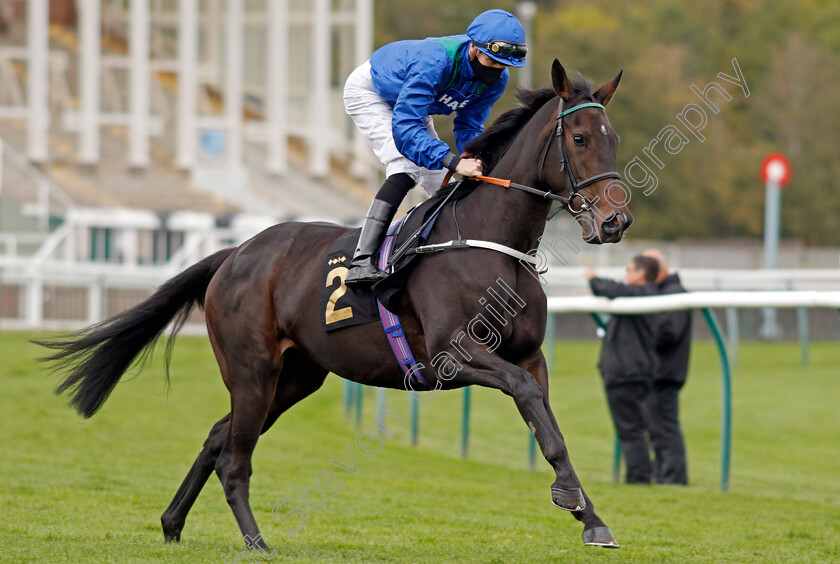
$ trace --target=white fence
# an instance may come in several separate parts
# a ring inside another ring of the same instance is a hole
[[[724,290],[730,291],[775,290],[840,290],[840,269],[783,269],[770,271],[759,269],[720,269],[684,268],[678,270],[683,285],[693,292],[699,291]],[[590,295],[588,282],[584,275],[586,268],[569,266],[552,266],[551,270],[543,276],[547,294],[557,296],[565,294]],[[598,276],[620,280],[624,278],[625,271],[624,267],[597,268]]]
[[[840,291],[750,291],[730,292],[699,292],[643,297],[630,297],[610,299],[599,297],[552,297],[548,299],[548,311],[552,313],[580,313],[641,314],[690,309],[729,308],[751,309],[758,308],[840,308]]]
[[[151,293],[155,287],[174,274],[172,270],[154,267],[110,268],[106,265],[94,264],[74,264],[71,269],[64,265],[52,264],[36,268],[19,265],[0,267],[0,329],[10,330],[75,330],[104,319],[139,302]]]
[[[49,329],[54,330],[77,329],[115,314],[145,298],[157,286],[197,259],[191,255],[166,266],[151,266],[54,260],[0,260],[0,329]],[[683,284],[693,292],[683,295],[648,298],[651,308],[670,307],[674,309],[697,308],[754,308],[758,307],[799,308],[818,307],[816,303],[807,300],[834,300],[840,293],[840,272],[832,270],[782,270],[778,271],[685,269],[680,271]],[[587,295],[589,291],[581,267],[555,267],[547,276],[547,293],[555,297],[549,298],[550,311],[570,313],[596,311],[609,313],[625,308],[639,308],[639,298],[617,299],[610,302]],[[599,274],[620,278],[623,273],[621,269],[599,269]],[[243,238],[240,233],[230,233],[228,240],[235,243]],[[697,291],[724,288],[740,292]],[[189,330],[200,331],[201,325],[193,324]],[[767,289],[805,291],[768,292]]]

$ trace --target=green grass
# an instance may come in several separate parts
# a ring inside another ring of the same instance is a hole
[[[281,561],[616,562],[840,562],[840,347],[835,343],[813,344],[810,367],[801,368],[796,344],[744,344],[735,372],[731,492],[720,494],[720,377],[716,353],[709,342],[695,345],[689,382],[682,396],[691,485],[687,487],[632,487],[611,483],[612,430],[595,366],[598,343],[565,343],[557,347],[558,369],[551,382],[552,403],[577,471],[601,515],[623,546],[617,551],[582,546],[581,525],[549,502],[551,471],[541,458],[537,472],[527,472],[527,431],[510,399],[490,390],[474,389],[470,458],[459,459],[462,392],[445,393],[421,406],[420,447],[410,447],[408,429],[401,429],[375,457],[357,456],[359,473],[341,476],[345,486],[319,511],[310,510],[307,525],[296,537],[283,532],[291,524],[272,521],[271,507],[295,487],[306,487],[333,458],[345,459],[344,448],[357,435],[354,424],[343,417],[340,380],[331,376],[321,391],[285,414],[262,440],[255,454],[251,501],[263,534]],[[33,360],[40,352],[21,334],[0,334],[0,562],[221,562],[222,553],[231,558],[245,548],[216,478],[212,476],[189,516],[180,544],[164,544],[158,519],[189,468],[211,425],[227,411],[228,399],[206,339],[180,337],[173,358],[171,389],[166,390],[160,362],[154,362],[139,376],[121,383],[101,412],[85,422],[50,393],[55,384]],[[407,422],[410,412],[407,394],[389,391],[388,402]],[[375,416],[374,394],[365,396],[365,422]]]

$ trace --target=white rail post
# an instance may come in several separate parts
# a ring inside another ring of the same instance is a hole
[[[801,362],[803,366],[809,366],[809,311],[805,308],[797,308],[796,312],[798,332],[800,347]]]
[[[99,0],[79,0],[78,10],[80,19],[79,26],[80,46],[79,95],[80,99],[79,160],[80,164],[96,164],[99,160],[100,146],[99,123],[100,99],[100,60],[101,38],[100,34],[101,16]]]
[[[765,227],[764,236],[764,268],[770,270],[777,269],[780,231],[780,211],[781,195],[780,186],[777,181],[769,180],[766,185]],[[777,311],[773,308],[763,308],[763,323],[758,331],[762,338],[770,340],[779,338],[777,319]]]
[[[517,15],[522,23],[526,33],[526,43],[534,47],[533,34],[533,23],[537,10],[536,2],[532,1],[518,1],[516,8]],[[517,69],[519,87],[530,89],[532,88],[532,62],[530,62],[524,67]]]
[[[28,46],[27,85],[28,110],[27,123],[28,130],[27,145],[28,158],[34,162],[45,162],[48,158],[47,135],[49,124],[49,107],[47,94],[48,72],[48,29],[49,23],[48,0],[28,0],[27,5],[27,42]]]
[[[130,107],[129,154],[128,160],[131,167],[143,168],[149,164],[149,136],[148,125],[150,117],[150,82],[149,43],[150,25],[148,0],[132,0],[130,4]]]
[[[726,322],[729,345],[730,361],[733,366],[738,363],[739,343],[739,317],[738,310],[731,308],[726,308],[725,312],[726,318]]]
[[[197,84],[198,44],[198,0],[179,0],[178,49],[178,132],[177,167],[184,169],[189,169],[194,165],[196,148],[196,110],[198,89]]]
[[[42,275],[40,273],[33,271],[26,285],[25,319],[28,326],[32,328],[40,328],[43,322],[44,282]]]
[[[3,168],[4,160],[3,162],[4,156],[4,143],[1,137],[0,139],[0,194],[2,193],[3,183]]]
[[[373,0],[356,0],[355,37],[355,61],[357,66],[366,61],[371,55],[373,43]],[[350,170],[352,175],[358,178],[367,178],[370,174],[369,162],[370,158],[370,150],[366,141],[354,125],[352,129],[353,141],[353,152],[354,156]]]
[[[105,283],[104,276],[99,276],[88,286],[88,309],[87,307],[88,324],[92,324],[101,321],[104,317],[104,301]]]
[[[729,355],[730,363],[733,367],[738,361],[740,333],[739,329],[739,316],[738,311],[734,308],[725,308],[726,330],[726,334],[728,338],[729,346]],[[714,282],[716,290],[720,291],[724,290],[723,282],[719,279]]]
[[[286,173],[288,166],[288,153],[287,149],[288,139],[288,99],[289,66],[288,60],[291,55],[289,40],[289,12],[288,0],[273,0],[269,2],[268,22],[267,95],[268,158],[267,167],[269,173],[281,175]]]
[[[212,73],[211,81],[217,83],[221,80],[220,69],[220,37],[221,33],[220,12],[220,0],[207,0],[205,16],[206,26],[206,52]]]
[[[310,100],[310,132],[308,144],[311,174],[315,177],[326,177],[329,173],[330,140],[329,129],[330,99],[329,93],[330,87],[330,53],[331,35],[330,0],[314,0],[312,18],[312,75],[313,79],[312,90],[312,96]]]
[[[228,163],[233,167],[240,168],[242,159],[242,130],[243,108],[242,95],[243,91],[242,78],[242,36],[242,19],[243,5],[242,0],[228,0],[227,6],[225,56],[225,64],[226,86],[224,103],[227,125],[226,148]]]

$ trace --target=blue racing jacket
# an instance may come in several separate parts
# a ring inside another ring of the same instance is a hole
[[[506,68],[497,81],[488,86],[475,78],[468,56],[469,38],[466,34],[447,37],[400,41],[386,45],[374,52],[370,59],[373,84],[376,91],[394,110],[392,129],[397,148],[401,154],[419,166],[432,170],[440,169],[450,150],[448,144],[434,138],[427,132],[424,120],[428,114],[448,115],[455,111],[454,132],[458,153],[463,152],[463,146],[482,132],[493,105],[503,92],[509,79],[509,73]]]

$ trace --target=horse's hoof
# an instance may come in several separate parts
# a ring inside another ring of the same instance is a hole
[[[581,511],[585,509],[586,503],[582,491],[579,487],[570,489],[561,487],[556,485],[551,485],[552,503],[559,508],[569,511]]]
[[[612,534],[608,527],[603,526],[602,526],[584,530],[582,535],[583,541],[586,546],[598,546],[608,548],[619,548],[619,544]]]
[[[257,534],[255,538],[247,534],[243,536],[246,546],[250,549],[256,549],[261,552],[265,552],[267,553],[272,552],[262,537],[261,534]]]
[[[183,526],[183,524],[172,523],[168,523],[162,522],[162,526],[165,540],[166,543],[173,542],[180,542],[180,537]]]

